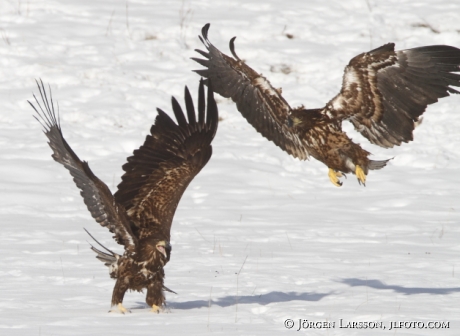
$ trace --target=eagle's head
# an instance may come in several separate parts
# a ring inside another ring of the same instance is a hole
[[[301,119],[297,117],[291,115],[290,114],[286,120],[286,125],[290,128],[294,127],[300,124],[301,123]]]
[[[305,109],[301,106],[300,108],[294,109],[291,113],[287,118],[285,124],[290,128],[298,127],[302,128],[306,128],[308,129],[316,125],[318,120],[321,120],[322,116],[319,109]]]
[[[166,264],[168,261],[169,263],[172,247],[170,243],[164,240],[162,240],[156,243],[156,250],[160,252],[160,255],[164,264]]]
[[[171,246],[168,240],[164,238],[154,238],[150,237],[139,240],[139,253],[136,260],[140,263],[146,262],[155,264],[157,266],[161,267],[165,266],[170,259],[171,251]]]

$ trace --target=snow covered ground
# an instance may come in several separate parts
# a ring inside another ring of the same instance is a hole
[[[300,320],[335,323],[335,328],[299,330],[307,335],[460,335],[460,175],[460,97],[449,97],[429,107],[422,124],[415,132],[415,142],[388,151],[372,145],[348,126],[353,138],[380,159],[395,157],[384,170],[369,173],[367,187],[359,186],[353,175],[338,189],[329,182],[325,165],[315,161],[301,162],[290,157],[262,137],[242,118],[231,101],[218,97],[221,118],[211,160],[186,191],[177,211],[172,230],[173,257],[166,268],[166,284],[179,294],[167,294],[168,313],[154,315],[147,310],[142,293],[127,293],[124,304],[133,311],[128,315],[108,314],[113,284],[105,267],[94,258],[84,226],[103,243],[121,252],[108,231],[93,222],[68,172],[51,159],[51,151],[27,101],[37,91],[34,80],[39,77],[50,84],[60,108],[64,135],[80,158],[89,161],[93,171],[115,191],[126,157],[142,143],[156,115],[156,106],[170,112],[170,95],[182,100],[184,84],[189,86],[195,98],[199,77],[190,70],[201,68],[189,58],[197,55],[192,49],[203,48],[197,37],[203,24],[211,22],[210,39],[221,51],[228,52],[228,40],[236,34],[236,52],[251,66],[263,73],[293,106],[320,107],[339,91],[343,68],[354,55],[391,41],[400,49],[433,44],[447,44],[460,47],[460,2],[448,0],[261,1],[251,0],[220,1],[86,0],[72,1],[41,0],[0,0],[0,335],[157,335],[206,334],[276,335],[281,332],[296,333]],[[391,329],[391,321],[449,321],[450,329]],[[349,322],[382,322],[386,330],[339,328]],[[285,329],[286,319],[294,319],[293,329]]]

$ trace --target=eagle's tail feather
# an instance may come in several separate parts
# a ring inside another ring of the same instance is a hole
[[[115,256],[116,255],[110,255],[97,249],[93,246],[91,246],[91,249],[97,254],[96,258],[103,262],[105,266],[109,267],[114,263],[115,263],[117,259]]]
[[[103,245],[97,240],[85,229],[84,229],[93,240],[104,249],[109,253],[104,252],[100,250],[99,250],[92,245],[90,243],[91,247],[91,251],[92,250],[97,254],[96,258],[104,263],[104,265],[110,268],[111,266],[117,262],[117,261],[121,256],[114,252],[110,250]]]
[[[380,160],[378,161],[374,160],[370,160],[368,167],[368,169],[373,170],[378,170],[383,168],[384,167],[385,167],[389,160],[393,159],[391,157],[390,159],[384,160]]]
[[[172,292],[170,293],[178,294],[176,292],[163,285],[162,289],[164,290],[162,291]]]

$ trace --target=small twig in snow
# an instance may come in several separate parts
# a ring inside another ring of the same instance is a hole
[[[129,23],[129,10],[128,1],[126,1],[126,23],[128,35],[131,40],[131,38]]]
[[[107,27],[105,36],[108,36],[109,32],[109,31],[111,28],[111,26],[113,18],[115,12],[115,8],[112,12],[109,22]]]
[[[291,249],[292,251],[292,246],[289,238],[287,232],[285,232],[287,238]]]
[[[236,302],[236,307],[235,320],[235,324],[237,321],[238,303],[238,299],[239,283],[239,276],[244,266],[247,259],[248,255],[247,255],[238,273],[237,274],[237,285]]]
[[[205,239],[203,235],[198,231],[199,230],[195,228],[195,229],[199,234],[206,242],[211,243],[206,239]]]
[[[11,45],[11,43],[8,36],[7,32],[4,30],[6,29],[0,28],[1,33],[3,41],[8,45]]]

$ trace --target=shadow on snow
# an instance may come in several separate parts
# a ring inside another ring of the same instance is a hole
[[[460,287],[444,288],[434,288],[412,287],[406,287],[394,285],[388,285],[378,280],[365,280],[353,278],[349,278],[337,281],[353,287],[364,286],[376,289],[390,290],[407,295],[422,294],[445,295],[460,292]]]
[[[211,300],[211,306],[229,307],[237,304],[253,304],[266,305],[271,303],[275,303],[295,301],[319,301],[324,297],[332,293],[305,293],[289,292],[287,293],[274,291],[269,293],[259,295],[235,296],[233,295]],[[167,306],[170,309],[180,309],[187,310],[185,309],[207,308],[210,304],[209,300],[193,300],[195,301],[177,302],[168,301]],[[146,304],[140,304],[143,306],[137,308],[143,308]]]

